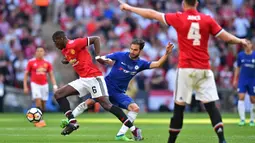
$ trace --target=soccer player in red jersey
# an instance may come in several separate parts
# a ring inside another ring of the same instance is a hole
[[[183,12],[171,13],[167,13],[165,14],[154,10],[135,7],[129,5],[120,0],[120,9],[123,10],[133,12],[146,18],[158,20],[168,26],[172,26],[176,29],[178,37],[179,53],[179,59],[175,95],[175,106],[173,116],[171,119],[168,143],[174,143],[177,137],[182,128],[183,122],[183,114],[185,107],[185,103],[189,104],[191,101],[192,91],[196,90],[196,99],[204,103],[206,109],[210,117],[212,125],[219,139],[219,143],[226,143],[224,136],[222,119],[219,111],[215,105],[215,101],[219,99],[218,96],[213,73],[210,69],[208,49],[208,43],[209,35],[212,35],[223,40],[228,43],[233,44],[239,44],[246,45],[248,44],[246,39],[240,39],[227,32],[213,19],[210,16],[197,12],[198,0],[182,0]]]
[[[105,110],[110,112],[116,116],[123,124],[130,128],[133,135],[140,140],[142,139],[141,130],[135,127],[125,114],[120,108],[113,105],[111,103],[109,100],[108,93],[105,81],[102,73],[94,63],[93,65],[92,59],[86,47],[90,45],[94,44],[95,52],[98,57],[100,53],[100,38],[96,36],[82,38],[78,38],[73,40],[68,39],[63,31],[57,31],[53,34],[52,38],[57,48],[61,50],[65,58],[62,63],[70,63],[78,74],[80,78],[74,81],[73,81],[57,90],[54,95],[56,99],[59,104],[61,109],[69,120],[69,123],[64,129],[61,133],[63,135],[67,135],[71,133],[79,127],[76,120],[73,115],[68,101],[66,98],[68,96],[75,95],[79,95],[81,97],[90,93],[93,99],[100,103],[100,104]]]
[[[45,52],[43,48],[41,47],[40,47],[36,49],[36,51],[35,58],[34,58],[29,61],[25,72],[23,84],[25,94],[28,94],[29,91],[27,83],[29,74],[30,72],[31,90],[32,96],[32,100],[34,100],[37,108],[39,108],[43,113],[45,110],[45,106],[47,99],[48,101],[49,91],[47,78],[47,74],[49,74],[51,82],[52,82],[53,86],[53,90],[55,91],[57,90],[57,86],[55,78],[53,73],[52,66],[49,62],[45,61],[43,57],[44,57]],[[42,127],[46,126],[46,124],[44,120],[39,121],[41,122],[35,123],[36,128],[37,127]]]

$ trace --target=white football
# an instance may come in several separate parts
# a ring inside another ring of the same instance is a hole
[[[28,110],[26,114],[26,116],[29,122],[35,123],[39,122],[42,118],[42,113],[40,109],[36,108],[32,108]]]

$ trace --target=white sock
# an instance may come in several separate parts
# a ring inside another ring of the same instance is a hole
[[[254,121],[254,112],[255,112],[254,108],[254,104],[251,104],[250,111],[250,121]]]
[[[79,104],[72,112],[73,116],[76,117],[83,113],[88,107],[86,103],[85,105],[85,102],[83,102]]]
[[[240,118],[240,120],[245,120],[245,108],[244,101],[242,100],[238,100],[238,111]]]
[[[134,122],[134,121],[136,118],[138,113],[137,112],[129,111],[127,115],[128,119],[132,122]],[[127,132],[129,128],[123,124],[118,133],[117,132],[117,136],[123,135]],[[135,130],[135,127],[134,126],[130,128],[131,131]]]

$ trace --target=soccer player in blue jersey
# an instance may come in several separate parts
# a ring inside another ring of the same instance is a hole
[[[255,126],[254,121],[254,114],[255,94],[255,52],[253,49],[253,47],[250,41],[249,42],[248,46],[244,47],[244,51],[243,51],[238,54],[237,61],[237,66],[235,70],[234,78],[233,83],[235,87],[238,83],[238,95],[239,99],[238,104],[238,110],[240,118],[239,126],[244,126],[245,124],[245,105],[244,100],[246,92],[249,94],[251,103],[250,112],[250,121],[249,125],[251,126]]]
[[[168,55],[171,53],[174,46],[170,42],[166,47],[166,53],[157,61],[150,62],[145,60],[141,60],[139,56],[145,44],[144,40],[138,39],[134,39],[130,46],[129,52],[118,52],[110,54],[106,56],[100,57],[96,57],[97,61],[103,64],[108,64],[113,66],[109,74],[105,78],[106,83],[108,90],[110,100],[113,104],[129,111],[127,115],[130,121],[134,122],[136,118],[139,111],[138,105],[134,102],[132,98],[125,94],[129,83],[132,78],[138,73],[144,70],[149,69],[158,68],[162,66],[164,62],[168,59]],[[74,117],[76,117],[95,104],[95,102],[93,99],[89,99],[83,102],[74,109],[73,113]],[[128,130],[127,126],[122,125],[121,129],[120,129],[115,138],[116,140],[127,141],[133,141],[125,136],[125,134]],[[64,119],[62,125],[66,124]],[[134,138],[138,141],[139,139]]]

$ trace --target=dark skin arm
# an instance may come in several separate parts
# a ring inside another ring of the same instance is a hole
[[[94,45],[96,57],[97,56],[101,55],[100,54],[100,37],[96,36],[92,36],[90,37],[89,38],[89,45],[95,44]]]
[[[89,38],[89,45],[95,44],[94,45],[95,51],[95,53],[97,57],[100,53],[100,37],[96,36],[92,36],[90,37]],[[65,57],[64,60],[63,58],[61,62],[63,63],[61,64],[68,64],[69,63]]]

